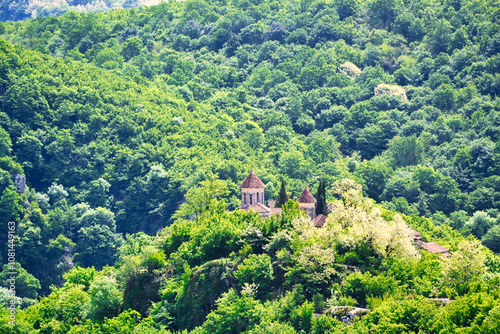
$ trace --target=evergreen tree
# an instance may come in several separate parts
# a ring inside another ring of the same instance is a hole
[[[287,202],[289,198],[286,191],[285,184],[284,180],[282,180],[281,187],[278,197],[275,204],[275,207],[279,207],[280,208]]]
[[[316,208],[316,215],[322,214],[326,215],[327,213],[326,192],[326,186],[324,181],[320,181],[319,186],[318,184],[318,189],[316,199],[317,197]]]

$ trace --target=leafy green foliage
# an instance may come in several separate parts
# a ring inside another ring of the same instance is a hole
[[[268,291],[274,278],[273,275],[273,268],[271,262],[271,258],[266,254],[257,255],[251,254],[248,258],[244,259],[243,262],[234,273],[235,278],[239,280],[240,284],[256,284],[257,294],[255,295],[265,297],[264,291]],[[260,293],[259,294],[259,290],[264,292]]]
[[[493,251],[497,253],[500,253],[500,225],[496,225],[489,229],[487,233],[483,236],[481,240],[484,245]]]
[[[13,285],[15,288],[16,297],[17,296],[21,298],[37,299],[38,295],[38,291],[40,288],[40,284],[38,280],[32,275],[23,268],[17,263],[11,267],[5,263],[0,274],[0,278],[3,282],[3,286],[8,289]],[[16,274],[12,274],[13,271]]]
[[[122,302],[122,297],[120,291],[117,289],[116,284],[106,277],[97,277],[92,283],[89,288],[90,296],[90,300],[85,306],[85,317],[99,322],[103,321],[105,317],[111,318],[119,314],[120,309]]]

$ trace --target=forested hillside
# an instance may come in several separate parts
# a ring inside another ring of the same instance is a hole
[[[343,326],[328,315],[311,320],[311,312],[320,313],[335,305],[367,306],[375,311],[347,329],[360,332],[376,323],[380,333],[453,331],[452,325],[491,334],[498,319],[498,258],[493,252],[500,252],[500,7],[498,1],[430,1],[406,2],[394,0],[272,1],[186,1],[90,14],[72,11],[60,16],[0,24],[0,106],[0,238],[2,263],[7,263],[7,223],[15,220],[21,307],[36,304],[19,312],[17,332],[67,332],[112,331],[113,326],[142,326],[140,331],[193,330],[197,332],[334,332]],[[291,202],[283,217],[264,219],[238,211],[232,215],[223,212],[240,207],[239,185],[252,168],[266,185],[266,199],[276,199],[283,178],[292,199],[296,199],[306,184],[312,189],[325,180],[330,202],[343,197],[340,180],[351,179],[361,186],[364,197],[351,185],[357,201],[339,201],[385,231],[378,242],[374,231],[334,212],[323,229],[310,229]],[[428,241],[438,241],[454,254],[445,261],[398,240],[408,237],[401,217],[394,212],[404,213],[404,220]],[[180,203],[207,199],[203,212],[186,212]],[[444,308],[427,303],[425,297],[460,297]],[[470,275],[459,279],[461,257],[474,259]],[[10,175],[25,175],[27,186],[23,194],[17,192]],[[239,308],[249,317],[215,328]],[[404,324],[393,313],[416,312],[422,316]],[[467,319],[455,314],[465,305],[471,309]],[[147,286],[143,300],[139,297],[138,287]],[[345,264],[360,269],[353,273],[345,270]],[[127,309],[137,310],[107,321]]]
[[[64,274],[65,283],[35,304],[17,312],[15,326],[9,325],[8,310],[0,307],[0,327],[4,333],[211,333],[451,333],[459,329],[466,333],[496,333],[499,329],[500,293],[500,259],[473,238],[464,239],[458,232],[444,226],[436,227],[427,218],[403,217],[373,205],[373,201],[362,196],[360,186],[348,178],[335,182],[331,192],[340,198],[332,203],[333,209],[323,228],[314,227],[305,213],[300,210],[298,203],[291,200],[284,205],[282,215],[262,219],[258,213],[239,210],[233,213],[225,211],[226,200],[217,198],[227,190],[226,182],[212,178],[189,192],[186,203],[177,215],[185,215],[187,208],[198,208],[200,199],[206,203],[189,221],[181,218],[154,237],[141,233],[128,237],[119,251],[119,259],[113,267],[105,267],[101,270],[77,267]],[[452,255],[446,258],[416,249],[407,224],[422,232],[423,238],[436,241],[450,248]],[[33,282],[24,275],[18,283],[20,293],[36,293]],[[344,318],[355,306],[364,308],[350,325]]]

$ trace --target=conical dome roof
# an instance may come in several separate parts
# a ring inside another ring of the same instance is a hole
[[[299,203],[316,203],[316,201],[314,197],[308,188],[307,186],[302,193],[299,198]]]
[[[253,171],[253,169],[243,182],[240,187],[241,188],[265,188],[265,185]]]

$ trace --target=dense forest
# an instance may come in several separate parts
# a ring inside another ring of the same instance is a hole
[[[0,328],[7,333],[67,333],[191,331],[195,333],[365,333],[439,332],[498,333],[500,318],[500,130],[500,6],[498,1],[305,0],[299,1],[215,1],[189,0],[136,8],[108,10],[119,2],[106,2],[107,12],[91,13],[74,12],[16,22],[0,22],[0,256],[4,265],[8,262],[8,222],[16,221],[16,326],[9,325],[8,311],[1,308]],[[283,179],[292,200],[283,205],[283,215],[266,218],[239,210],[241,182],[252,168],[265,184],[265,199],[276,199]],[[316,190],[323,180],[332,209],[323,228],[314,228],[295,203],[305,184]],[[416,248],[407,226],[421,233],[424,241],[436,242],[450,250],[451,257],[443,258]],[[368,308],[369,313],[347,326],[336,313],[339,306]],[[8,264],[0,274],[0,303],[8,305]],[[2,20],[25,18],[12,16],[12,1],[2,2]],[[27,186],[22,194],[15,186],[12,175],[25,175]],[[453,301],[443,306],[431,298],[446,298]]]

